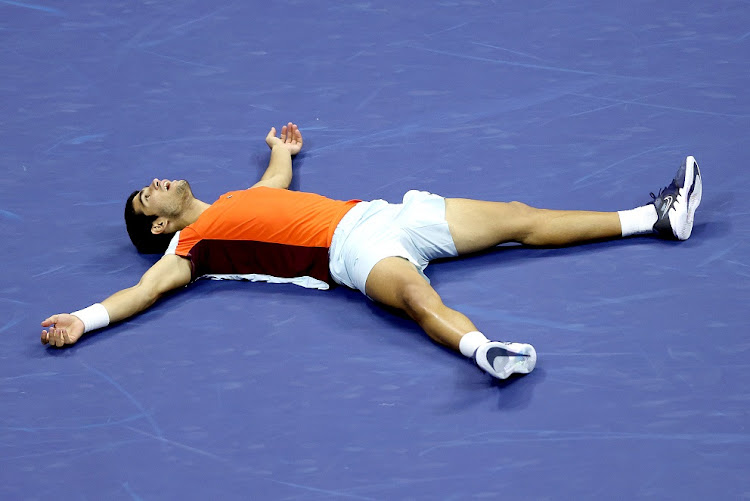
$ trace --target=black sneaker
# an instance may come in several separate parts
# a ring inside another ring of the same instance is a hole
[[[491,341],[480,346],[476,351],[474,355],[474,359],[478,366],[493,376],[499,379],[505,379],[513,373],[529,373],[535,368],[537,356],[536,352],[532,345],[528,344]]]
[[[694,214],[701,201],[702,191],[702,179],[698,165],[693,156],[688,156],[669,186],[660,190],[658,195],[651,194],[658,218],[653,227],[654,231],[665,237],[680,240],[685,240],[689,238],[693,229]]]

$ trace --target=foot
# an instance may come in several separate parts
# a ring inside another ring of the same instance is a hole
[[[492,341],[479,346],[474,355],[474,359],[478,366],[491,375],[499,379],[506,379],[510,374],[517,373],[525,374],[530,372],[534,369],[537,357],[535,350],[531,344],[509,343]]]
[[[688,156],[669,186],[660,190],[658,195],[651,194],[658,218],[653,227],[654,231],[665,237],[674,239],[685,240],[689,238],[693,229],[694,214],[701,201],[702,191],[702,179],[698,165],[693,156]]]

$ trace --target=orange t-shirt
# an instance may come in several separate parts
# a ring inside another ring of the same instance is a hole
[[[334,200],[315,194],[264,187],[257,187],[244,190],[225,193],[216,201],[193,223],[176,234],[166,252],[190,259],[193,280],[202,276],[218,279],[241,279],[277,282],[290,282],[309,287],[325,289],[333,282],[330,276],[328,253],[336,226],[344,216],[359,200],[342,201]]]

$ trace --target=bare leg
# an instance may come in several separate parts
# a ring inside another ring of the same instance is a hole
[[[446,199],[446,218],[459,254],[475,252],[490,248],[505,242],[515,242],[535,246],[564,246],[591,240],[615,238],[622,236],[619,215],[615,212],[569,211],[537,209],[519,202],[489,202],[464,199]]]
[[[402,310],[418,323],[427,334],[435,341],[458,351],[460,339],[467,333],[478,330],[473,323],[463,314],[444,305],[439,295],[419,273],[412,263],[400,257],[389,257],[378,262],[369,274],[366,284],[366,294],[374,300],[388,306]]]
[[[518,242],[529,245],[551,246],[566,245],[587,240],[618,237],[622,235],[618,213],[574,211],[541,210],[516,202],[507,203],[478,201],[465,199],[446,199],[446,218],[459,254],[463,254],[483,250],[505,242]],[[391,257],[378,262],[367,277],[366,292],[373,300],[405,312],[436,342],[458,350],[460,340],[466,333],[478,330],[474,324],[463,314],[444,305],[439,295],[419,273],[413,264],[403,258]]]
[[[371,271],[366,282],[366,291],[369,296],[380,303],[402,310],[415,320],[434,341],[447,346],[474,360],[478,366],[497,379],[506,379],[510,374],[517,373],[525,374],[532,371],[536,363],[536,352],[531,345],[519,343],[508,343],[492,342],[477,330],[473,323],[463,314],[445,306],[439,296],[418,272],[415,266],[407,260],[395,256],[381,260]]]

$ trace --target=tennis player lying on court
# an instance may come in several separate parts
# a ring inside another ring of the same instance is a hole
[[[139,252],[164,254],[134,286],[120,291],[98,303],[78,311],[53,315],[42,322],[41,343],[59,347],[75,343],[83,334],[126,319],[152,306],[163,294],[201,278],[285,282],[324,290],[337,283],[359,290],[375,301],[401,310],[418,323],[432,339],[463,354],[492,376],[503,380],[513,373],[529,373],[535,367],[537,356],[531,344],[490,341],[465,315],[445,305],[422,272],[432,259],[454,257],[481,251],[505,242],[516,242],[531,246],[565,246],[586,241],[656,233],[667,238],[685,240],[691,235],[694,213],[701,201],[702,185],[698,163],[689,155],[672,182],[646,205],[621,212],[564,211],[536,209],[519,202],[507,203],[445,198],[427,192],[408,191],[399,205],[382,201],[337,201],[314,194],[286,190],[292,178],[292,157],[299,152],[304,142],[297,125],[290,123],[281,128],[280,138],[272,127],[265,140],[271,150],[269,166],[259,181],[249,189],[227,192],[210,205],[195,198],[187,181],[154,180],[147,186],[131,194],[125,205],[125,219],[129,236]]]

